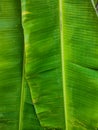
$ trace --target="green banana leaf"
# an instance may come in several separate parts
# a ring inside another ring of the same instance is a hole
[[[58,129],[56,130],[64,129],[65,125],[64,120],[63,95],[62,83],[61,68],[60,50],[59,23],[59,17],[58,2],[46,1],[46,3],[39,1],[24,1],[20,2],[19,0],[17,2],[12,0],[1,0],[0,3],[1,12],[0,19],[0,40],[2,44],[0,44],[0,74],[1,72],[0,79],[0,130],[42,130],[44,129],[49,130]],[[23,35],[22,23],[21,18],[22,20],[21,11],[29,11],[34,12],[34,15],[29,15],[23,16],[23,23],[24,29],[24,33]],[[30,24],[24,22],[27,20]],[[40,21],[42,22],[37,23],[37,20]],[[37,11],[39,7],[41,10]],[[37,36],[33,34],[38,33]],[[30,37],[32,40],[31,42]]]
[[[0,63],[0,130],[68,130],[97,130],[98,128],[98,84],[98,40],[98,18],[90,0],[85,1],[85,0],[80,1],[78,0],[71,1],[67,0],[18,0],[0,0],[0,12],[1,10],[0,19]]]
[[[61,62],[61,52],[60,41],[59,10],[59,1],[49,0],[43,1],[45,0],[32,0],[26,1],[28,0],[22,0],[22,21],[24,30],[25,48],[25,54],[26,64],[25,66],[26,80],[30,89],[32,99],[36,113],[42,127],[46,129],[56,130],[60,130],[64,129],[65,125],[64,117],[63,92],[62,83]]]
[[[63,31],[64,37],[64,43],[63,47],[64,55],[65,61],[64,59],[65,71],[66,79],[64,80],[66,83],[65,89],[66,107],[66,126],[67,130],[97,130],[98,128],[98,18],[90,0],[81,0],[83,1],[76,0],[68,2],[70,1],[68,0],[64,0],[64,13],[63,17],[64,21],[63,27],[64,27]]]
[[[20,1],[18,0],[17,2],[12,0],[1,0],[0,3],[0,130],[12,130],[10,129],[16,130],[18,129],[20,108],[20,100],[21,88],[22,76],[22,72],[23,56],[22,58],[23,52],[23,33],[21,23],[21,19],[20,14],[21,16],[20,5]]]
[[[34,128],[34,130],[42,129],[36,115],[32,102],[29,90],[27,87],[23,70],[24,68],[24,59],[24,40],[21,17],[21,4],[19,0],[18,1],[12,0],[1,0],[0,3],[0,12],[1,10],[0,17],[0,130],[31,130],[31,128]],[[36,123],[31,123],[34,122]]]

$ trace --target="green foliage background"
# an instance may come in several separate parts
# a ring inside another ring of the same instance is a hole
[[[81,0],[83,1],[75,0],[20,0],[0,0],[0,130],[68,130],[98,130],[98,62],[98,19],[92,5],[90,0]]]

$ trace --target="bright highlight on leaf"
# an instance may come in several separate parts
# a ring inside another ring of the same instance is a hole
[[[98,16],[98,0],[91,0],[93,6],[97,16]]]

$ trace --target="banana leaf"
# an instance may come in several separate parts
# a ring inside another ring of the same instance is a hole
[[[0,0],[0,12],[1,10],[0,19],[0,70],[0,130],[66,130],[97,130],[98,128],[98,84],[98,28],[97,24],[98,20],[96,13],[95,6],[92,6],[92,1],[88,0],[89,1],[81,0],[83,1],[76,0],[72,1],[66,0],[20,0]]]
[[[66,126],[67,130],[97,130],[98,128],[98,18],[94,9],[92,5],[91,1],[87,0],[88,1],[82,0],[83,1],[76,0],[68,2],[70,1],[68,0],[64,0],[64,4],[63,4],[65,11],[64,9],[63,16],[64,22],[63,27],[64,27],[63,31],[64,37],[64,42],[63,46],[64,56],[65,60],[64,60],[66,79],[64,80],[66,83],[65,87],[65,91],[66,97],[65,95],[66,101]]]
[[[22,76],[22,72],[23,56],[22,58],[23,52],[23,33],[21,23],[21,17],[20,1],[18,0],[17,2],[12,0],[1,0],[0,3],[0,130],[9,130],[14,129],[12,130],[17,130],[19,126],[18,123],[19,125],[20,101]]]
[[[24,30],[25,50],[25,54],[26,64],[25,66],[26,80],[30,89],[32,99],[37,116],[42,127],[46,130],[60,130],[65,129],[64,113],[63,94],[62,82],[61,63],[61,57],[60,36],[60,28],[59,23],[60,25],[59,18],[59,1],[49,0],[43,1],[45,0],[32,0],[26,1],[28,0],[22,0],[22,22]]]
[[[62,83],[61,66],[60,49],[59,17],[59,2],[47,1],[44,4],[44,1],[24,1],[20,2],[19,0],[17,2],[12,0],[1,0],[0,3],[1,14],[0,17],[0,42],[1,40],[0,49],[0,81],[0,129],[9,130],[13,129],[14,130],[54,130],[52,129],[59,130],[64,129],[65,125],[64,120],[63,95]],[[21,10],[26,11],[22,14],[27,13],[27,15],[23,16],[24,33],[23,34]],[[29,10],[31,14],[28,15]],[[40,20],[40,23],[36,22]]]
[[[35,111],[31,98],[30,91],[27,84],[25,79],[24,66],[25,65],[24,58],[24,38],[22,26],[21,15],[21,4],[19,0],[1,0],[0,3],[0,12],[1,10],[0,17],[0,130],[42,130],[42,127],[41,127],[36,115]]]

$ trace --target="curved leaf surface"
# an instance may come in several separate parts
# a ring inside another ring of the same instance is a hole
[[[64,34],[66,38],[64,42],[64,50],[66,53],[67,51],[65,60],[66,82],[66,88],[65,86],[66,94],[66,98],[67,104],[66,102],[67,120],[67,130],[91,130],[98,129],[98,70],[98,25],[98,19],[92,5],[91,1],[86,0],[88,1],[82,0],[84,1],[74,0],[75,1],[64,0],[64,6],[65,10],[64,15],[64,19],[66,19],[64,22]]]
[[[26,79],[28,83],[31,93],[32,98],[37,115],[38,118],[42,127],[48,130],[49,129],[53,130],[53,129],[57,130],[61,130],[65,128],[64,117],[63,96],[62,80],[61,69],[61,57],[60,36],[60,32],[59,5],[59,1],[49,0],[43,1],[45,0],[32,0],[26,1],[28,0],[22,0],[22,12],[23,22],[25,41],[25,45],[26,51],[25,49],[26,55]]]
[[[38,130],[42,130],[38,120],[37,119],[35,111],[31,100],[29,91],[25,82],[26,82],[24,78],[25,76],[25,74],[23,72],[24,67],[22,66],[26,65],[22,63],[26,63],[24,61],[24,39],[22,27],[21,22],[21,7],[20,0],[1,0],[0,3],[0,130],[32,130],[30,129]]]
[[[97,43],[98,39],[97,35],[98,29],[97,22],[98,18],[97,18],[92,5],[90,1],[80,1],[76,0],[72,1],[66,0],[56,0],[58,1],[50,0],[22,0],[20,5],[20,0],[16,1],[10,0],[0,0],[0,12],[1,10],[0,19],[0,42],[3,44],[0,44],[0,111],[0,129],[9,130],[13,129],[14,130],[65,130],[65,125],[67,130],[87,130],[98,129],[98,109],[97,111],[98,103],[98,88],[97,90],[98,80],[97,82],[98,75],[97,71],[98,67],[98,45]],[[21,7],[22,9],[22,22],[21,19]],[[23,35],[22,24],[23,25],[24,33]]]

